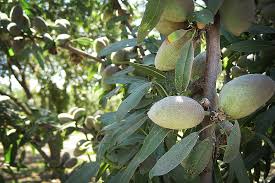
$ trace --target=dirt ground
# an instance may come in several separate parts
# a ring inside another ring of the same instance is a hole
[[[44,167],[43,160],[41,156],[40,156],[38,152],[33,152],[32,147],[28,147],[24,150],[26,150],[26,156],[25,161],[24,161],[28,168],[23,168],[18,171],[17,172],[14,168],[14,173],[17,178],[19,183],[42,183],[40,182],[47,183],[58,183],[60,182],[57,178],[56,180],[50,179],[50,175],[49,172],[45,172]],[[86,137],[82,134],[78,133],[77,134],[73,134],[70,138],[65,141],[64,141],[62,153],[67,152],[73,157],[73,152],[76,145],[78,141],[85,138]],[[5,165],[3,163],[3,150],[0,143],[0,174],[4,172],[1,170]],[[10,183],[14,182],[12,176],[6,173],[4,173],[5,183]],[[89,161],[88,156],[84,154],[84,155],[78,157],[78,162]],[[49,154],[49,151],[47,147],[42,148],[46,154]],[[91,156],[92,161],[95,161],[95,156],[91,154],[90,158]],[[69,169],[67,171],[69,172],[73,169]],[[2,183],[1,181],[0,179],[0,183]]]

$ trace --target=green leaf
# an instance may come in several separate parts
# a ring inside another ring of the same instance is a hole
[[[113,136],[108,134],[106,134],[100,142],[100,143],[98,147],[96,159],[98,161],[100,161],[104,156],[109,147],[113,144]]]
[[[178,61],[177,62],[175,72],[175,86],[177,90],[180,94],[184,92],[187,88],[189,84],[190,81],[192,68],[194,56],[194,50],[193,46],[192,41],[188,41],[183,47],[181,53],[182,53]]]
[[[275,29],[269,26],[254,24],[249,28],[248,32],[255,34],[273,34],[275,33]]]
[[[164,79],[166,78],[163,72],[155,68],[156,67],[148,66],[144,65],[135,63],[128,63],[136,69],[134,70],[136,70],[143,73],[148,76],[155,77],[159,79]]]
[[[255,119],[254,119],[256,127],[256,132],[261,134],[265,134],[267,131],[272,125],[275,121],[274,115],[275,113],[275,106],[270,107],[267,111],[266,111],[257,115]]]
[[[241,133],[239,125],[237,120],[232,128],[231,132],[227,139],[227,146],[224,154],[223,161],[226,163],[228,163],[235,159],[239,153],[241,138]]]
[[[117,87],[109,92],[101,98],[99,102],[102,107],[105,108],[109,99],[116,95],[117,95],[121,88],[119,85],[118,87]]]
[[[206,8],[200,11],[197,11],[192,13],[191,18],[193,21],[200,22],[206,24],[211,24],[209,23],[213,24],[214,22],[214,14],[208,9]]]
[[[194,148],[186,159],[181,163],[188,177],[188,179],[192,179],[199,175],[205,168],[207,165],[212,156],[213,148],[213,142],[208,138],[202,141],[197,145]]]
[[[33,47],[33,52],[32,52],[38,63],[42,70],[43,69],[44,71],[45,65],[44,67],[44,62],[41,52],[41,48],[40,48],[34,44],[33,43],[32,49]]]
[[[116,111],[117,120],[119,121],[123,119],[129,111],[136,107],[145,94],[147,93],[151,86],[151,83],[146,83],[142,85],[133,92],[124,100],[122,102],[118,108],[117,113]]]
[[[92,177],[96,176],[96,174],[100,166],[97,162],[90,162],[92,163],[87,163],[82,166],[78,169],[73,172],[69,177],[66,182],[67,183],[77,183],[75,182],[82,183],[86,183],[90,182]]]
[[[217,162],[215,162],[214,165],[214,183],[223,183],[223,179],[221,173]]]
[[[149,157],[149,155],[153,153],[162,142],[166,136],[167,136],[170,131],[170,130],[163,128],[160,127],[156,125],[154,125],[150,132],[146,137],[140,150],[136,155],[131,161],[128,165],[124,172],[122,174],[119,181],[117,182],[124,183],[128,183],[133,175],[134,175],[135,170],[138,168],[139,164],[143,162],[145,159]]]
[[[234,160],[233,159],[230,163],[230,165],[234,171],[234,173],[236,176],[239,183],[248,183],[250,182],[244,162],[240,154],[241,153],[238,153]]]
[[[154,63],[156,55],[154,54],[149,54],[151,55],[147,55],[143,57],[143,64],[148,65],[154,65]]]
[[[120,143],[126,139],[131,135],[144,124],[144,123],[148,118],[149,117],[145,116],[143,118],[137,121],[136,121],[129,123],[127,124],[129,125],[124,125],[122,129],[121,128],[118,134],[115,139],[117,143]]]
[[[93,44],[93,40],[87,37],[79,37],[81,38],[73,39],[72,42],[75,42],[80,45],[85,46],[91,46]]]
[[[228,46],[227,48],[233,50],[233,51],[244,52],[250,53],[255,52],[257,52],[274,45],[271,41],[255,40],[244,40],[246,41],[242,41],[234,43]]]
[[[106,83],[109,84],[118,84],[116,83],[123,84],[128,84],[136,82],[146,82],[146,80],[144,78],[140,77],[131,76],[125,75],[113,75],[113,76],[105,80]]]
[[[207,3],[207,8],[214,14],[212,15],[216,15],[216,14],[221,6],[224,0],[208,0]]]
[[[140,25],[138,30],[138,34],[137,37],[138,43],[141,43],[149,33],[157,24],[159,21],[166,4],[166,0],[148,0],[148,2],[146,5],[146,9]]]
[[[184,138],[178,143],[176,144],[158,160],[154,167],[151,170],[149,174],[150,179],[155,176],[158,176],[163,175],[169,172],[175,168],[189,155],[196,143],[199,137],[199,133],[197,132],[195,132],[190,134]]]
[[[106,126],[115,122],[116,120],[116,113],[114,112],[107,112],[109,113],[105,113],[100,116],[99,119],[103,125],[104,126]]]
[[[111,44],[100,51],[99,55],[100,57],[108,55],[112,53],[113,52],[115,52],[120,50],[124,48],[131,47],[133,47],[137,45],[137,41],[136,38],[132,38],[134,39],[128,39],[116,42],[112,44]]]

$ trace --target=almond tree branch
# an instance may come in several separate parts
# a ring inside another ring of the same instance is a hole
[[[216,101],[216,83],[218,74],[218,70],[220,59],[220,33],[219,35],[220,27],[220,22],[219,15],[216,15],[215,18],[214,24],[209,26],[207,30],[206,36],[207,42],[207,57],[205,74],[204,97],[208,99],[210,102],[210,111],[216,110],[217,106]],[[211,159],[208,164],[204,171],[201,175],[201,182],[206,183],[212,183],[213,181],[213,167],[214,159]],[[203,132],[201,136],[202,139],[209,138],[209,137],[213,139],[213,144],[214,146],[216,140],[215,137],[215,126],[213,125],[212,127],[208,128],[204,131]],[[202,123],[202,126],[205,127],[213,123],[213,121],[211,121],[209,117],[206,117]]]
[[[24,90],[25,93],[28,99],[31,99],[32,97],[32,95],[27,85],[25,78],[25,77],[21,72],[21,81],[19,77],[19,76],[14,70],[12,67],[12,62],[10,59],[8,62],[8,66],[11,72],[14,76],[15,78],[19,83]]]
[[[31,115],[32,113],[31,111],[25,103],[21,103],[18,99],[11,95],[6,93],[7,92],[5,92],[1,90],[0,91],[0,95],[2,95],[7,96],[17,104],[27,115]]]
[[[98,62],[100,63],[104,63],[104,61],[103,61],[99,58],[95,57],[90,54],[83,51],[70,45],[71,44],[65,44],[62,48],[69,50],[71,52],[84,57],[89,58],[95,61],[92,62],[96,63]]]

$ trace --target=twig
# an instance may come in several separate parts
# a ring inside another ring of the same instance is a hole
[[[207,57],[205,74],[204,97],[208,99],[210,102],[210,111],[214,111],[217,108],[215,100],[216,96],[216,82],[218,74],[218,67],[220,59],[220,33],[219,35],[220,24],[219,15],[216,15],[215,18],[214,24],[209,26],[207,30],[206,38],[207,40]],[[208,164],[204,171],[202,173],[200,177],[201,178],[201,182],[206,183],[212,183],[213,181],[212,174],[213,176],[213,159],[210,160]],[[203,139],[211,137],[215,142],[215,133],[214,124],[212,127],[205,129],[202,133],[201,138]],[[214,122],[210,120],[209,116],[207,116],[202,123],[203,128]]]
[[[99,58],[95,57],[90,54],[79,49],[74,47],[69,44],[65,44],[62,48],[69,50],[69,51],[78,55],[80,55],[84,57],[89,58],[93,60],[95,60],[91,62],[98,63],[96,62],[103,63],[105,62],[103,61]]]
[[[5,91],[0,90],[0,94],[3,95],[7,96],[17,104],[26,114],[31,115],[32,113],[30,109],[29,110],[28,106],[25,105],[27,104],[22,103],[16,98],[11,95],[4,92]]]
[[[45,161],[48,162],[50,161],[50,159],[46,153],[38,146],[40,145],[38,145],[34,142],[32,141],[31,143],[33,146],[40,154]]]
[[[25,80],[25,78],[22,74],[21,79],[21,81],[18,75],[13,69],[12,66],[12,62],[10,58],[8,61],[8,66],[11,72],[19,83],[24,90],[25,93],[28,99],[31,99],[32,97],[32,95],[29,89]]]

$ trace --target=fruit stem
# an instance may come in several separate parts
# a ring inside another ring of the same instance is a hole
[[[207,129],[207,128],[211,127],[216,123],[212,123],[208,125],[201,129],[198,133],[200,133]]]
[[[210,25],[207,29],[206,35],[207,49],[207,53],[206,68],[204,76],[205,76],[205,84],[203,89],[204,91],[204,97],[208,99],[210,102],[210,111],[215,111],[217,107],[215,97],[216,99],[216,83],[219,70],[220,52],[220,33],[219,35],[220,27],[220,21],[218,13],[215,17],[214,24]],[[216,140],[215,133],[215,126],[213,125],[209,127],[208,126],[214,123],[211,121],[209,116],[206,116],[202,123],[203,129],[205,128],[201,135],[201,139],[205,139],[211,137],[215,143]],[[201,182],[206,183],[212,183],[213,181],[213,165],[214,159],[212,159],[208,164],[205,169],[201,174],[200,176]]]

